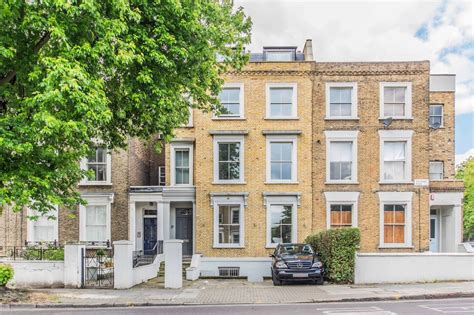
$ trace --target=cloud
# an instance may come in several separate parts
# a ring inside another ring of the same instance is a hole
[[[235,5],[244,7],[245,12],[252,17],[253,24],[252,44],[247,48],[257,52],[267,45],[296,45],[301,48],[306,38],[313,38],[313,48],[316,61],[356,61],[431,60],[431,73],[455,73],[457,77],[456,114],[474,112],[474,86],[473,2],[467,0],[445,1],[289,1],[236,0]]]
[[[455,165],[458,166],[471,157],[474,157],[474,148],[472,148],[463,154],[459,154],[455,155]]]

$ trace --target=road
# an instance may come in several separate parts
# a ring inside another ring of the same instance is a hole
[[[0,310],[0,312],[10,314],[32,314],[36,315],[41,314],[82,314],[87,313],[88,315],[103,314],[112,314],[116,315],[129,314],[170,314],[174,315],[181,314],[224,314],[228,315],[239,314],[269,314],[273,315],[282,314],[288,315],[289,314],[328,314],[332,315],[343,314],[363,314],[378,315],[401,314],[474,314],[474,298],[460,298],[458,299],[426,300],[404,301],[364,302],[338,303],[316,303],[294,304],[282,304],[224,305],[199,305],[144,307],[116,308],[106,308],[60,309],[20,309]]]

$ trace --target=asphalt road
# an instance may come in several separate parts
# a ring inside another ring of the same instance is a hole
[[[366,314],[377,315],[400,314],[474,314],[474,298],[427,300],[405,301],[365,302],[337,303],[283,304],[225,305],[197,305],[175,306],[145,307],[115,308],[105,308],[93,309],[89,308],[77,309],[20,309],[0,310],[1,313],[12,314],[86,314],[90,315],[95,314],[112,314],[116,315],[129,314],[207,314],[224,314],[228,315],[237,314],[267,314],[272,315],[283,314],[287,315],[306,314],[329,314],[334,315],[341,314]]]

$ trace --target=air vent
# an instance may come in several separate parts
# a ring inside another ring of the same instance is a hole
[[[240,267],[218,267],[220,277],[239,277],[240,273]]]

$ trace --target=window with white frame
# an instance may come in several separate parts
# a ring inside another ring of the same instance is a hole
[[[244,116],[244,105],[243,107],[244,99],[244,88],[243,84],[237,83],[226,83],[223,88],[219,95],[220,102],[223,108],[221,113],[219,115],[220,118],[238,118]]]
[[[380,204],[380,247],[409,247],[412,245],[411,236],[411,214],[412,192],[379,192]]]
[[[436,127],[438,128],[443,126],[443,105],[437,104],[435,105],[430,105],[429,110],[429,126],[432,127]]]
[[[296,118],[297,114],[297,87],[296,83],[267,83],[267,106],[266,113],[267,119],[287,119]]]
[[[48,213],[43,215],[28,208],[28,212],[27,237],[28,242],[53,242],[58,240],[58,212],[56,206],[56,211]],[[32,220],[34,216],[35,220]]]
[[[327,228],[332,228],[355,227],[357,226],[358,200],[359,196],[359,192],[325,192],[326,205],[327,209],[326,214],[326,222]]]
[[[226,182],[230,183],[243,182],[243,136],[214,136],[214,182]]]
[[[357,83],[345,82],[335,82],[333,83],[326,83],[326,119],[357,119]]]
[[[171,164],[170,171],[171,185],[186,186],[193,185],[193,143],[188,141],[172,141],[170,147],[170,151],[171,155],[170,158]]]
[[[79,205],[79,218],[80,224],[79,235],[80,241],[93,242],[104,242],[111,239],[111,205],[113,201],[114,193],[108,193],[100,194],[98,193],[91,193],[80,196],[87,201],[87,205]]]
[[[270,237],[271,243],[269,244],[275,245],[279,243],[289,243],[293,242],[292,233],[293,224],[292,217],[293,205],[279,205],[273,204],[269,206],[270,226]]]
[[[412,86],[411,82],[380,82],[380,118],[384,118],[391,117],[395,119],[411,119],[412,111]]]
[[[158,169],[158,185],[161,186],[165,186],[166,184],[166,170],[165,166],[159,166]]]
[[[265,60],[268,61],[291,61],[295,60],[295,51],[294,49],[290,50],[278,50],[274,49],[276,50],[264,50]]]
[[[295,182],[296,180],[297,165],[296,150],[296,136],[267,136],[267,182]]]
[[[211,193],[212,202],[214,211],[214,247],[220,248],[244,247],[244,207],[246,203],[247,193]]]
[[[444,176],[444,163],[441,161],[430,161],[429,164],[429,179],[432,180],[442,180]]]
[[[82,161],[81,166],[84,169],[92,172],[92,179],[85,179],[82,184],[90,183],[89,184],[111,184],[111,155],[105,147],[98,146],[93,149],[89,156]]]
[[[327,159],[326,181],[329,183],[353,183],[357,182],[357,143],[358,131],[326,131],[325,134],[326,137],[327,151],[326,155]]]
[[[380,162],[381,170],[380,169],[381,176],[380,181],[383,183],[411,182],[411,138],[414,131],[408,130],[379,130],[381,147],[381,164]]]

